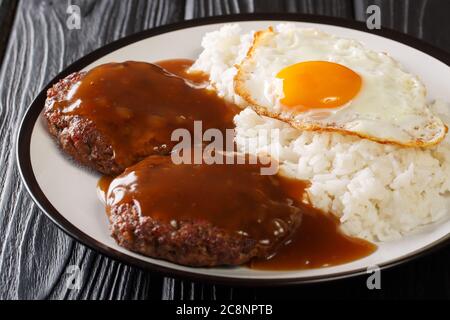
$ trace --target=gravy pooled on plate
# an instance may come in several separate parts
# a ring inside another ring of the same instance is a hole
[[[152,156],[128,169],[120,176],[113,180],[105,178],[100,181],[101,194],[106,195],[107,211],[112,225],[113,235],[120,244],[132,250],[154,257],[158,257],[182,264],[197,266],[236,265],[248,262],[250,268],[265,270],[289,270],[315,268],[335,265],[359,259],[372,253],[377,247],[368,242],[346,236],[339,229],[339,221],[303,202],[307,182],[289,179],[279,175],[268,176],[260,174],[261,164],[205,165],[173,164],[170,157]],[[122,232],[125,224],[130,234]]]

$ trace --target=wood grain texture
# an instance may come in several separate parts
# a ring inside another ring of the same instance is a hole
[[[364,19],[367,1],[351,0],[284,0],[280,1],[258,0],[125,0],[36,1],[20,0],[0,75],[0,210],[0,299],[164,299],[173,300],[213,299],[316,298],[377,298],[381,299],[405,297],[450,297],[450,250],[439,252],[417,261],[382,273],[383,291],[367,291],[364,277],[324,284],[299,287],[263,289],[234,288],[171,278],[140,270],[112,260],[94,252],[65,235],[38,210],[29,197],[20,181],[14,159],[15,131],[26,107],[46,83],[67,65],[91,51],[126,35],[155,26],[198,17],[249,12],[292,12],[311,13],[344,17]],[[389,3],[395,10],[392,17],[383,14],[383,25],[405,31],[447,48],[448,33],[435,35],[438,26],[432,24],[433,16],[441,17],[440,8],[434,3],[441,0],[396,0],[395,4]],[[70,30],[66,27],[67,9],[69,2],[80,6],[82,15],[81,30]],[[67,268],[72,265],[80,267],[82,277],[81,290],[70,290],[67,286],[68,277]],[[410,3],[421,1],[427,12],[423,13]],[[422,19],[428,20],[420,28],[415,24]]]
[[[9,38],[11,30],[13,20],[16,12],[17,0],[0,0],[0,20],[1,24],[0,33],[0,62],[4,61],[3,60],[4,52],[6,48],[7,42]]]
[[[283,0],[279,1],[265,0],[255,0],[254,3],[255,12],[288,12],[310,14],[315,14],[348,18],[353,18],[353,4],[351,0]]]
[[[450,1],[442,0],[354,0],[355,15],[358,20],[364,21],[367,17],[366,10],[369,5],[378,5],[381,10],[382,26],[393,29],[408,34],[426,41],[434,45],[450,52],[450,21],[449,17],[450,11]]]

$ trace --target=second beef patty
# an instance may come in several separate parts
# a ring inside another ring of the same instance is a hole
[[[174,164],[169,157],[159,156],[151,156],[128,169],[121,175],[112,181],[106,194],[107,211],[111,223],[112,235],[121,246],[145,255],[191,266],[241,265],[256,257],[264,258],[269,256],[292,235],[301,222],[302,204],[296,201],[297,195],[302,193],[305,187],[303,183],[286,179],[280,176],[266,176],[260,174],[261,164],[212,165]]]

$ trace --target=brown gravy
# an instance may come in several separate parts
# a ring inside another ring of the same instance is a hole
[[[308,269],[342,264],[367,256],[376,250],[376,246],[366,241],[346,236],[339,231],[339,220],[300,201],[308,184],[278,176],[262,176],[258,173],[262,165],[174,165],[169,157],[152,156],[129,168],[119,178],[104,177],[99,182],[98,188],[102,198],[109,192],[107,207],[131,201],[137,201],[142,215],[149,215],[168,222],[184,219],[204,219],[219,227],[236,232],[245,233],[263,243],[280,244],[274,254],[269,259],[255,259],[249,264],[250,268],[264,270],[285,270]],[[156,97],[159,102],[151,105],[150,118],[155,114],[164,119],[159,126],[161,132],[150,131],[162,141],[166,142],[167,134],[176,125],[191,128],[190,123],[184,122],[179,123],[175,120],[179,114],[189,114],[191,119],[206,121],[210,127],[233,128],[232,119],[237,109],[206,90],[198,89],[207,79],[202,74],[187,74],[186,70],[193,62],[188,60],[169,60],[156,63],[171,73],[188,80],[192,84],[171,75],[152,65],[132,62],[108,65],[92,77],[98,81],[102,77],[112,77],[111,91],[101,86],[90,95],[84,96],[85,104],[79,109],[75,108],[75,112],[87,112],[87,103],[95,99],[94,93],[101,92],[110,103],[116,99],[112,88],[123,92],[124,88],[119,80],[123,77],[131,81],[124,87],[130,89],[137,98],[133,108],[138,116],[128,122],[138,121],[137,130],[130,135],[140,133],[145,135],[150,125],[146,122],[142,124],[139,116],[147,117],[149,112],[141,110],[146,100]],[[296,224],[297,217],[301,217],[300,225],[293,234],[280,233],[276,236],[273,232],[280,231],[279,226]],[[99,117],[107,112],[94,103],[96,111],[90,116]],[[176,107],[171,111],[164,110],[166,98]],[[160,83],[159,77],[176,88],[172,91]],[[117,105],[124,105],[132,99],[125,99],[122,94],[123,101],[119,98]],[[125,149],[135,147],[119,140]],[[113,130],[114,126],[110,127],[105,123],[106,130]]]
[[[271,247],[290,237],[291,231],[296,229],[301,217],[301,208],[280,186],[283,178],[278,176],[265,176],[260,174],[261,164],[245,164],[225,165],[221,164],[201,165],[189,164],[175,165],[170,157],[164,156],[151,156],[129,168],[121,175],[111,182],[107,196],[107,211],[114,206],[118,207],[124,204],[131,203],[136,204],[140,215],[147,216],[166,223],[175,223],[179,221],[197,221],[208,222],[217,227],[246,236],[257,241],[264,247]],[[298,187],[303,189],[303,185],[299,180]]]
[[[109,190],[108,206],[134,201],[138,202],[142,214],[168,222],[183,219],[203,219],[228,230],[247,233],[251,237],[268,244],[278,244],[278,247],[269,258],[254,259],[247,266],[253,269],[266,270],[296,270],[317,268],[338,265],[368,256],[376,250],[376,246],[369,242],[344,235],[339,229],[339,220],[298,200],[302,198],[307,184],[301,181],[289,179],[281,176],[260,176],[259,171],[260,165],[186,165],[174,166],[168,157],[150,157],[126,171],[115,181],[110,177],[102,177],[98,186],[101,194],[106,195]],[[272,235],[280,224],[285,226],[295,224],[293,233]],[[298,227],[298,216],[301,220]]]
[[[97,194],[102,203],[106,204],[106,199],[108,190],[111,183],[114,179],[114,177],[108,176],[102,176],[99,180],[97,184]]]
[[[154,64],[130,61],[122,63],[110,63],[99,66],[89,71],[73,88],[66,100],[55,102],[53,107],[60,109],[62,113],[73,115],[80,115],[93,121],[97,129],[109,139],[114,149],[116,162],[126,167],[132,165],[141,154],[142,158],[150,154],[168,154],[176,143],[171,141],[171,133],[178,128],[184,128],[193,131],[193,121],[202,120],[203,131],[209,128],[216,128],[222,130],[233,127],[233,119],[238,109],[217,96],[214,92],[204,89],[193,82],[205,80],[202,75],[192,75],[192,80],[188,81],[169,72]],[[181,74],[191,62],[184,60],[178,60],[164,65]]]
[[[171,73],[188,80],[198,85],[202,85],[207,86],[209,82],[209,76],[206,74],[198,72],[192,73],[186,72],[192,65],[194,61],[187,59],[172,59],[168,60],[163,60],[154,63],[157,65]]]
[[[376,251],[376,246],[368,241],[344,235],[339,229],[339,220],[318,210],[308,206],[303,212],[302,222],[292,238],[279,248],[274,256],[268,259],[254,259],[249,263],[249,267],[253,269],[266,270],[295,270],[319,268],[338,265],[353,261],[367,256]]]

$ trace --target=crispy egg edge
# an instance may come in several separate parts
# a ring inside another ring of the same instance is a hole
[[[405,147],[429,147],[437,145],[444,140],[448,132],[448,127],[444,124],[440,118],[432,114],[435,118],[439,120],[441,129],[433,136],[433,139],[426,140],[420,139],[410,140],[412,142],[404,143],[394,140],[377,138],[358,132],[350,131],[333,123],[327,123],[325,127],[318,124],[302,122],[294,119],[294,116],[287,117],[283,117],[281,113],[270,112],[264,107],[258,104],[245,89],[245,65],[254,62],[253,56],[255,51],[259,44],[263,41],[265,37],[275,34],[273,27],[269,26],[267,30],[259,30],[254,33],[252,44],[249,49],[245,57],[239,65],[235,65],[237,72],[234,78],[234,87],[235,93],[243,99],[259,115],[268,117],[280,120],[289,124],[294,128],[307,131],[324,132],[335,132],[345,135],[356,136],[363,139],[367,139],[373,141],[383,144],[387,144]]]

